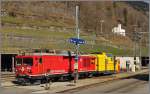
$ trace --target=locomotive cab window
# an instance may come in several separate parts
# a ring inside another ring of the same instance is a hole
[[[16,61],[16,65],[21,65],[22,63],[22,58],[17,58]]]
[[[33,58],[23,58],[23,64],[29,65],[32,66],[33,64]]]

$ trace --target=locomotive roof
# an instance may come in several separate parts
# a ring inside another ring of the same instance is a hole
[[[19,56],[57,56],[55,55],[60,56],[75,56],[75,54],[70,54],[72,55],[66,54],[55,54],[43,53],[42,54],[38,53],[34,53],[34,54],[21,55]]]
[[[38,53],[34,54],[24,55],[19,55],[22,56],[28,57],[29,55],[29,57],[32,56],[76,56],[76,54],[70,54],[72,55],[66,54],[50,54],[46,53],[38,54],[40,53],[36,54]],[[79,55],[82,56],[92,56],[89,54],[82,54],[84,55]]]

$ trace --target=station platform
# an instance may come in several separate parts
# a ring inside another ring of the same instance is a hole
[[[149,69],[142,69],[144,70],[140,70],[135,72],[127,72],[115,74],[108,76],[102,76],[90,78],[82,79],[80,79],[76,82],[78,83],[73,83],[73,81],[59,82],[54,82],[50,85],[50,89],[49,90],[45,90],[45,84],[38,85],[28,86],[18,86],[9,81],[3,82],[2,85],[4,87],[13,87],[22,89],[26,89],[32,91],[33,93],[37,93],[48,92],[53,93],[60,92],[71,89],[78,88],[90,85],[92,84],[103,83],[107,81],[112,81],[116,79],[120,79],[125,78],[131,76],[133,76],[139,74],[144,73],[149,71]]]

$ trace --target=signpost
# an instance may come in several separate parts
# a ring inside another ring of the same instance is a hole
[[[85,44],[85,40],[81,39],[80,38],[80,33],[78,32],[80,32],[79,28],[79,24],[77,23],[79,23],[78,18],[79,6],[76,6],[76,26],[77,38],[69,38],[69,42],[72,43],[74,43],[76,47],[76,54],[75,58],[74,71],[74,83],[76,83],[78,79],[78,67],[79,53],[79,48],[80,44]]]

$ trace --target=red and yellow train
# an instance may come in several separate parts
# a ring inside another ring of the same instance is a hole
[[[73,55],[56,55],[52,54],[54,55],[22,55],[16,56],[16,77],[18,81],[25,84],[26,83],[33,83],[37,81],[39,82],[44,81],[48,78],[49,79],[69,78],[73,78],[74,76],[74,72],[75,56]],[[79,77],[82,76],[88,77],[93,75],[97,75],[101,73],[114,73],[119,70],[118,62],[114,62],[113,57],[107,56],[107,54],[105,53],[95,53],[97,54],[81,55],[79,56],[78,65],[78,69]]]

